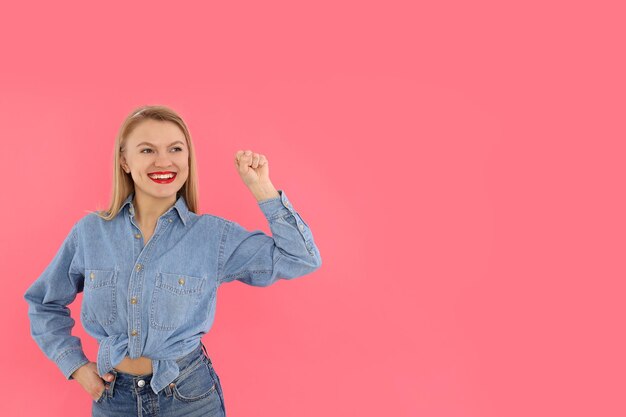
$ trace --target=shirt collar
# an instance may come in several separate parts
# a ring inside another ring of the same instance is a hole
[[[166,214],[174,209],[178,214],[182,222],[186,226],[189,214],[189,210],[185,200],[182,193],[178,198],[174,205],[163,214]],[[120,210],[121,212],[124,208],[124,207],[128,205],[129,214],[134,215],[134,207],[132,203],[132,200],[134,196],[134,191],[131,192],[121,205]]]

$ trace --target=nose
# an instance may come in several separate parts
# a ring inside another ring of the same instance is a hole
[[[160,154],[161,155],[157,155],[155,162],[155,166],[158,167],[167,167],[171,166],[171,162],[168,156]]]

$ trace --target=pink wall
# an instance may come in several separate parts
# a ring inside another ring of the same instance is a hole
[[[625,302],[624,94],[623,13],[616,2],[495,2],[380,2],[302,3],[284,1],[190,5],[167,2],[108,4],[11,3],[1,14],[0,124],[2,141],[1,268],[0,317],[5,336],[0,344],[0,416],[86,416],[93,401],[75,381],[67,381],[30,338],[24,291],[49,263],[72,224],[88,210],[103,207],[109,199],[114,135],[126,113],[141,104],[166,104],[180,112],[189,124],[200,163],[201,209],[270,233],[264,217],[232,166],[232,155],[239,149],[252,149],[268,156],[273,184],[284,191],[311,227],[323,258],[323,268],[307,277],[261,289],[234,282],[220,288],[215,326],[203,340],[221,377],[229,417],[279,416],[437,417],[626,416]],[[88,356],[95,361],[96,343],[76,324]],[[78,318],[80,295],[73,305],[73,317]]]

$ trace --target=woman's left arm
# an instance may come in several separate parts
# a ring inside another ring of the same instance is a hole
[[[298,212],[294,209],[283,190],[278,190],[279,197],[257,202],[268,222],[272,233],[271,237],[260,230],[248,231],[236,222],[225,220],[221,235],[218,265],[218,278],[220,283],[238,280],[250,285],[259,286],[268,286],[281,278],[291,279],[308,274],[321,267],[322,259],[310,229]]]
[[[247,151],[239,151],[235,156],[235,163],[243,180],[257,200],[259,206],[268,221],[272,233],[271,237],[259,230],[248,231],[236,222],[225,220],[222,230],[218,263],[218,278],[220,283],[238,280],[250,285],[259,286],[267,286],[282,278],[290,279],[308,274],[319,268],[322,263],[321,255],[315,243],[310,229],[301,216],[293,207],[283,190],[276,190],[269,179],[269,168],[265,156]]]

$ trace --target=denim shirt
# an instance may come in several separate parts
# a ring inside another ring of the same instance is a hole
[[[134,359],[143,356],[151,358],[153,370],[151,388],[157,394],[180,374],[175,360],[192,351],[211,327],[214,320],[217,290],[220,284],[237,280],[252,286],[268,286],[280,279],[291,279],[311,273],[321,266],[321,257],[309,227],[289,201],[283,190],[278,190],[279,196],[258,202],[272,232],[271,237],[259,230],[248,231],[237,223],[211,214],[196,214],[190,211],[182,195],[158,220],[152,236],[146,244],[134,217],[133,192],[128,196],[116,217],[108,222],[91,212],[76,222],[51,262],[25,293],[32,336],[46,356],[55,362],[67,379],[72,379],[71,374],[89,361],[85,355],[79,338],[70,334],[74,324],[68,306],[79,292],[83,292],[80,319],[86,332],[98,340],[97,371],[101,377],[111,370],[127,356]]]

